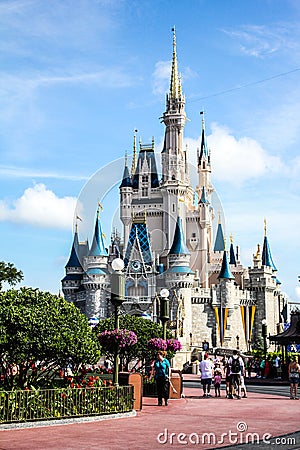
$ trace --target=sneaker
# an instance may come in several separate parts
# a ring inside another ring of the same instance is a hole
[[[203,394],[203,397],[206,397],[206,394]]]
[[[207,397],[211,397],[211,394],[207,394]]]
[[[296,400],[299,400],[299,398],[297,397],[293,398]]]
[[[236,397],[237,399],[241,399],[241,396],[237,395]]]
[[[162,406],[162,402],[160,402],[159,401],[158,406]]]
[[[168,400],[166,398],[165,402],[165,406],[168,406]]]
[[[229,399],[233,399],[233,395],[231,394],[229,394],[228,397]]]

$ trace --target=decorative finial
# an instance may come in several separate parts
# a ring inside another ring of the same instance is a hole
[[[128,153],[126,149],[125,152],[125,166],[128,166]]]
[[[221,211],[218,211],[218,224],[221,224]]]
[[[233,236],[231,232],[230,235],[230,243],[233,244]]]
[[[204,129],[205,123],[204,112],[204,108],[201,112],[200,110],[200,114],[202,117],[202,129]]]
[[[264,235],[266,238],[267,234],[267,222],[265,217],[264,222]]]
[[[103,207],[101,203],[99,202],[101,201],[98,201],[97,216],[99,218],[100,218],[100,214],[102,210],[103,212]]]
[[[133,149],[133,155],[132,162],[131,173],[132,177],[135,173],[137,162],[137,153],[136,138],[136,134],[138,131],[136,128],[134,131]]]
[[[226,240],[227,240],[225,235],[224,238],[224,251],[226,251]]]

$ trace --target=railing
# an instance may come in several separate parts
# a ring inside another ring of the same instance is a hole
[[[86,416],[110,414],[114,414],[133,410],[133,386],[117,386],[119,387],[97,388],[92,388],[35,390],[0,391],[0,423],[21,422],[48,419],[46,420]]]

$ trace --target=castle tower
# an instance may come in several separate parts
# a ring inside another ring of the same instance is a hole
[[[277,279],[276,274],[277,270],[273,260],[267,234],[266,220],[264,223],[264,237],[262,253],[260,253],[260,246],[253,258],[253,267],[248,269],[249,275],[249,279],[245,281],[245,287],[252,292],[256,299],[256,305],[257,305],[253,330],[253,335],[254,341],[257,337],[262,335],[262,320],[267,319],[268,333],[275,334],[277,330],[275,325],[281,321],[281,297],[277,288]]]
[[[178,72],[176,41],[175,29],[173,29],[173,51],[171,77],[169,93],[166,96],[166,110],[162,117],[162,121],[165,125],[165,131],[164,146],[162,152],[162,183],[161,190],[163,198],[163,206],[164,218],[163,225],[167,242],[166,248],[170,250],[174,233],[177,217],[181,217],[183,221],[184,231],[186,226],[186,205],[193,203],[193,193],[189,186],[188,166],[186,150],[183,145],[183,132],[186,121],[185,104],[185,99],[182,93],[180,78]]]
[[[178,217],[177,219],[173,241],[168,257],[169,268],[166,272],[165,277],[166,285],[170,291],[171,305],[171,320],[176,322],[176,333],[182,344],[183,348],[183,354],[190,351],[190,335],[192,328],[192,318],[191,291],[194,280],[194,273],[190,267],[190,253],[187,247],[182,226],[182,219]]]
[[[100,206],[98,206],[96,217],[94,234],[91,248],[88,255],[84,260],[84,268],[83,287],[85,291],[85,315],[88,317],[96,317],[100,319],[107,317],[107,310],[109,294],[109,284],[108,261],[108,253],[105,247],[102,229],[100,219]]]
[[[234,308],[234,282],[233,284],[234,277],[231,271],[230,265],[228,259],[228,255],[226,249],[224,249],[221,269],[218,277],[219,283],[216,287],[216,296],[215,300],[216,302],[213,306],[215,313],[217,329],[216,332],[216,344],[222,347],[226,346],[225,342],[228,319],[232,315]]]
[[[123,224],[124,230],[124,242],[128,241],[130,227],[131,219],[131,211],[132,189],[132,184],[127,161],[127,154],[125,157],[125,163],[122,181],[120,187],[119,186],[120,192],[120,218]],[[133,161],[134,162],[134,156]]]
[[[70,302],[76,302],[77,296],[76,297],[77,292],[80,287],[83,277],[83,268],[81,263],[79,259],[79,249],[78,228],[76,223],[74,238],[69,259],[65,267],[66,272],[66,276],[62,280],[62,289],[65,299]]]

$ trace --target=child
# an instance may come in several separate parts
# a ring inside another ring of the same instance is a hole
[[[214,383],[215,393],[215,397],[220,397],[220,393],[221,377],[221,370],[218,368],[216,368],[214,372]]]

